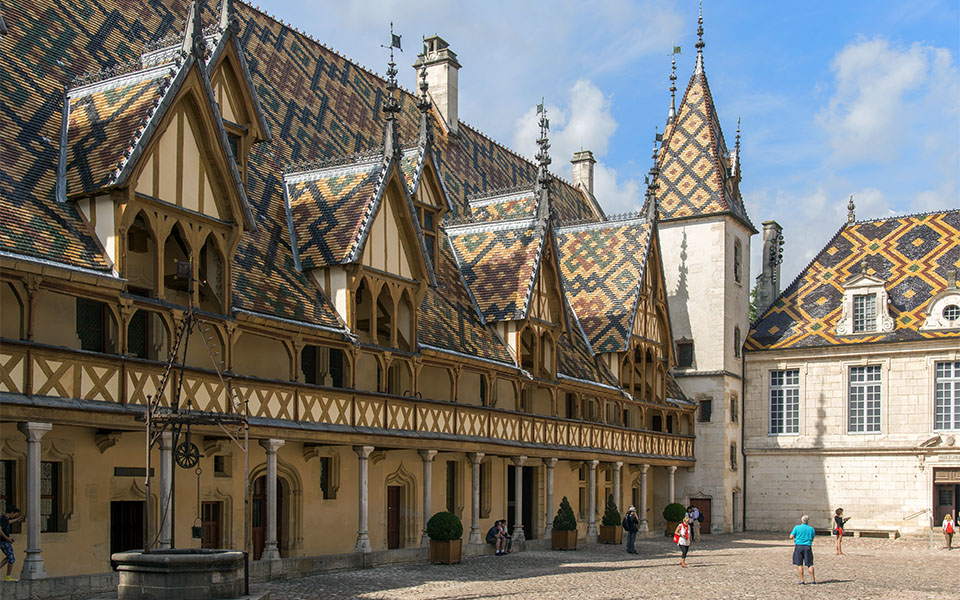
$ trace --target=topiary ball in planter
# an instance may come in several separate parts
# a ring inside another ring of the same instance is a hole
[[[558,512],[553,522],[553,529],[559,531],[572,531],[577,529],[577,520],[566,496],[563,496]]]
[[[666,521],[671,522],[681,522],[686,514],[686,510],[682,504],[678,503],[672,503],[665,506],[663,510],[663,516]]]
[[[622,520],[621,516],[615,502],[612,494],[608,496],[601,524],[604,526],[620,527]]]
[[[463,527],[459,518],[455,514],[445,511],[437,513],[431,517],[427,523],[427,533],[429,538],[434,541],[449,541],[461,539],[463,532]]]

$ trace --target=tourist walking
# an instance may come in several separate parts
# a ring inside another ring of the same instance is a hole
[[[834,533],[836,536],[836,555],[843,555],[842,548],[842,541],[844,534],[844,525],[850,518],[843,518],[843,508],[836,508],[834,520],[835,520]]]
[[[790,534],[790,539],[794,539],[795,543],[793,558],[793,564],[797,566],[800,581],[799,582],[800,586],[804,584],[804,566],[809,568],[812,584],[816,584],[813,559],[812,542],[815,536],[815,531],[813,527],[808,524],[809,520],[808,514],[801,517],[801,523],[795,526]]]
[[[691,544],[691,520],[689,516],[684,516],[683,521],[676,527],[674,535],[674,542],[678,544],[681,554],[680,566],[686,568],[685,560]]]
[[[11,536],[11,524],[21,521],[23,517],[20,515],[20,511],[16,506],[8,505],[5,511],[0,517],[0,553],[4,556],[0,563],[0,568],[6,565],[6,572],[5,581],[17,581],[12,575],[12,569],[15,562],[15,556],[13,546],[13,539]]]
[[[942,525],[942,529],[946,543],[946,547],[948,550],[952,550],[952,538],[957,526],[953,520],[952,515],[949,511],[945,516]]]
[[[628,553],[637,554],[635,547],[636,536],[639,528],[639,521],[635,507],[630,506],[623,520],[622,525],[626,532],[627,538],[626,544]]]

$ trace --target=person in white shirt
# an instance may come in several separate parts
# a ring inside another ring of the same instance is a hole
[[[692,534],[691,521],[689,516],[684,516],[683,522],[678,525],[675,531],[675,538],[682,555],[681,557],[680,566],[686,568],[685,560],[691,543]]]
[[[947,550],[952,550],[952,538],[957,526],[952,517],[952,515],[949,511],[945,516],[942,525],[942,530],[945,537]]]

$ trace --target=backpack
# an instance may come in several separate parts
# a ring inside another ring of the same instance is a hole
[[[700,512],[697,518],[698,523],[702,523],[704,520],[704,516],[702,512]]]
[[[622,528],[629,531],[629,521],[627,516],[625,516],[622,521]]]

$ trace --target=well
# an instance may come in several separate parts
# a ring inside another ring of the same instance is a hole
[[[146,553],[135,551],[116,553],[111,557],[119,574],[118,595],[119,600],[192,600],[238,598],[244,595],[244,553],[239,551],[200,549],[174,549],[170,550],[157,550]]]

